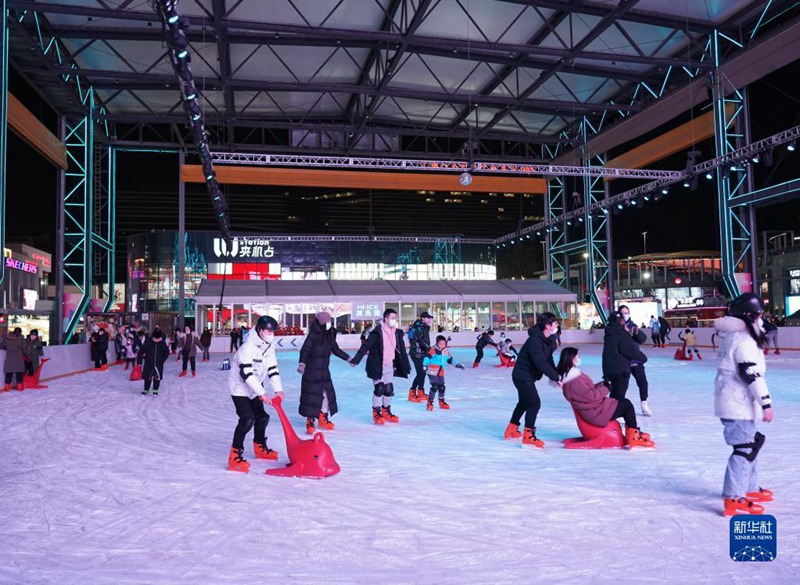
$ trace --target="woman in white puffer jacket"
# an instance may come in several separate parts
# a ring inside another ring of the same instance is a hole
[[[739,512],[754,514],[763,513],[764,508],[760,503],[772,501],[772,492],[759,487],[757,480],[756,461],[759,451],[764,443],[764,435],[756,431],[756,419],[761,417],[764,422],[771,422],[773,415],[771,400],[764,376],[765,364],[763,350],[765,338],[761,323],[764,305],[755,294],[745,293],[730,303],[727,316],[716,320],[714,326],[721,341],[715,386],[715,415],[719,417],[724,427],[724,437],[727,444],[733,446],[733,453],[729,456],[723,487],[724,515],[733,515]]]

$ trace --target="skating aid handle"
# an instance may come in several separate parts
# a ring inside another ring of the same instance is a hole
[[[276,411],[280,420],[284,433],[288,450],[290,443],[294,444],[300,440],[290,423],[282,407],[282,399],[278,394],[272,399],[271,404]]]

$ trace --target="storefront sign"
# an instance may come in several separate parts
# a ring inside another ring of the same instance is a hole
[[[383,312],[382,305],[379,303],[354,303],[354,312],[353,319],[377,319],[381,317]]]
[[[229,244],[222,238],[213,238],[213,245],[214,253],[216,257],[227,257],[241,259],[245,258],[260,259],[266,259],[274,257],[274,249],[270,244],[268,239],[257,237],[238,237],[233,239]]]
[[[12,268],[34,274],[38,274],[38,266],[35,264],[26,262],[10,257],[6,257],[5,263],[7,267]]]

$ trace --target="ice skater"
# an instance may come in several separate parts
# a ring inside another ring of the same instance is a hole
[[[359,363],[365,354],[368,354],[366,365],[366,373],[373,383],[372,411],[374,424],[383,425],[387,422],[398,423],[399,419],[391,410],[391,404],[394,393],[394,376],[407,378],[410,373],[411,369],[407,353],[405,347],[403,331],[398,328],[397,312],[392,308],[384,310],[383,317],[369,335],[367,339],[350,362],[354,368]]]
[[[184,329],[183,334],[179,340],[179,346],[180,350],[179,354],[182,359],[182,370],[178,377],[185,377],[187,374],[187,365],[191,365],[192,378],[196,376],[196,355],[198,347],[202,351],[203,347],[198,336],[193,331],[191,327],[187,325]]]
[[[32,329],[29,334],[25,339],[24,348],[24,352],[26,372],[29,376],[34,376],[40,365],[40,358],[44,356],[43,345],[37,329]]]
[[[11,391],[11,383],[13,378],[16,377],[16,390],[22,391],[25,370],[24,351],[24,339],[22,335],[22,329],[16,326],[12,331],[0,339],[0,349],[6,350],[6,358],[4,364],[5,382],[4,391]]]
[[[228,381],[228,386],[238,417],[228,461],[229,471],[248,472],[251,464],[243,458],[244,438],[250,430],[254,429],[254,452],[257,459],[276,460],[279,454],[267,446],[266,430],[270,417],[264,410],[264,404],[271,404],[272,398],[266,392],[262,382],[268,379],[274,395],[283,397],[283,388],[278,368],[274,340],[275,333],[278,329],[277,321],[269,316],[260,316],[255,327],[255,335],[250,335],[231,360],[232,364]]]
[[[430,385],[426,409],[430,411],[434,410],[434,402],[438,392],[438,404],[440,409],[449,410],[450,406],[445,400],[445,368],[446,364],[450,364],[459,369],[464,369],[463,364],[457,363],[447,348],[447,338],[441,335],[436,337],[436,342],[434,347],[429,349],[428,354],[423,360],[423,365],[427,374]]]
[[[655,348],[661,348],[660,326],[661,327],[660,323],[658,319],[651,315],[649,325],[651,332],[651,339]]]
[[[338,412],[338,405],[330,371],[330,359],[332,355],[349,362],[350,356],[340,348],[336,340],[337,332],[332,326],[332,319],[329,313],[323,311],[316,314],[315,320],[311,322],[308,334],[301,348],[297,370],[302,375],[299,408],[300,415],[306,417],[306,430],[309,435],[315,434],[318,419],[318,427],[322,430],[333,430],[336,425],[329,419]]]
[[[772,346],[775,355],[780,355],[780,349],[778,345],[778,328],[770,316],[766,316],[763,320],[763,329],[765,333],[767,345],[764,348],[764,355],[768,355],[770,346]]]
[[[541,405],[541,401],[535,383],[545,375],[560,387],[561,383],[552,357],[557,347],[556,333],[559,325],[557,318],[553,313],[546,312],[539,315],[536,324],[528,330],[529,337],[521,349],[512,372],[512,381],[518,392],[518,400],[504,434],[504,440],[516,439],[522,436],[522,444],[544,449],[544,442],[536,437],[536,421]],[[524,433],[519,431],[523,413],[525,417]]]
[[[625,437],[628,448],[653,448],[655,444],[647,433],[642,433],[637,424],[635,409],[629,398],[618,400],[609,396],[609,389],[604,382],[594,383],[590,377],[579,369],[580,361],[578,348],[564,347],[561,351],[558,365],[556,369],[562,383],[563,395],[584,421],[594,426],[605,427],[612,419],[623,418],[626,428]]]
[[[631,363],[633,359],[643,365],[648,359],[641,351],[638,344],[625,327],[625,319],[620,311],[614,311],[609,314],[604,336],[604,346],[602,356],[602,365],[604,380],[611,389],[610,396],[620,401],[625,398],[632,372]]]
[[[652,411],[648,403],[649,393],[649,384],[644,363],[637,359],[632,359],[630,364],[631,366],[631,374],[636,382],[639,392],[641,412],[643,416],[652,416]],[[636,326],[630,317],[630,309],[625,305],[620,305],[619,311],[623,316],[625,320],[625,325],[634,340],[640,346],[646,343],[646,334]]]
[[[686,328],[683,332],[678,334],[679,339],[684,343],[685,347],[684,349],[685,359],[690,360],[692,359],[692,350],[697,356],[698,360],[702,360],[702,358],[697,347],[696,335],[690,328]]]
[[[494,331],[490,329],[478,336],[475,348],[476,350],[476,357],[472,367],[475,368],[479,367],[481,361],[484,356],[484,349],[488,344],[496,348],[497,348],[497,343],[493,339]]]
[[[501,366],[506,367],[513,367],[515,361],[518,355],[518,351],[514,347],[511,340],[505,337],[504,333],[501,333],[501,340],[498,344],[497,348],[499,357],[501,361]]]
[[[164,372],[164,364],[169,356],[170,351],[163,334],[160,328],[156,325],[150,337],[146,339],[137,356],[137,361],[143,363],[142,374],[144,385],[141,395],[146,396],[150,391],[151,383],[153,387],[152,395],[155,397],[159,395],[160,382],[163,378]]]
[[[714,323],[720,343],[715,389],[715,416],[719,417],[723,425],[725,442],[734,449],[728,459],[723,486],[724,509],[723,514],[727,516],[739,513],[760,514],[764,511],[763,503],[773,500],[772,492],[759,486],[757,472],[757,459],[766,437],[756,430],[756,419],[761,418],[766,424],[773,420],[773,410],[770,396],[765,379],[765,362],[763,352],[766,342],[761,326],[761,319],[764,309],[762,301],[754,293],[744,293],[730,303],[727,316],[717,319]]]
[[[409,342],[409,356],[414,366],[416,375],[412,382],[408,397],[408,401],[413,402],[424,402],[428,397],[424,390],[425,378],[426,374],[423,362],[431,349],[430,334],[430,327],[432,322],[433,316],[426,311],[423,311],[420,316],[412,325],[408,332]]]

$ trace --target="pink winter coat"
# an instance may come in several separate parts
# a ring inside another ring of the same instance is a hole
[[[562,381],[563,385],[562,389],[564,396],[567,400],[586,422],[595,426],[602,427],[609,423],[618,405],[618,400],[608,397],[609,390],[602,382],[595,384],[589,376],[581,372],[577,367],[572,367]]]

